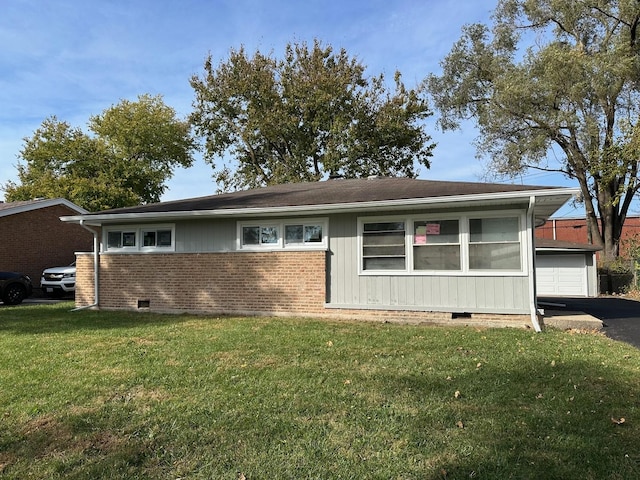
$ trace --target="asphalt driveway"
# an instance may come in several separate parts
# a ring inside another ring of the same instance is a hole
[[[603,332],[610,338],[626,342],[640,348],[640,302],[616,297],[586,298],[545,297],[539,298],[540,302],[554,303],[554,310],[564,310],[574,312],[584,312],[602,321],[604,325]],[[555,305],[565,305],[560,307]]]

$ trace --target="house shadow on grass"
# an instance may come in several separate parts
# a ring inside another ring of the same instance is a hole
[[[59,302],[51,304],[38,304],[14,306],[0,306],[0,332],[10,332],[22,334],[57,333],[63,333],[83,330],[92,331],[110,329],[119,329],[136,328],[146,325],[162,325],[180,323],[194,317],[186,315],[173,315],[142,312],[75,310],[74,302]]]

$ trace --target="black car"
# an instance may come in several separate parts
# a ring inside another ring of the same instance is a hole
[[[22,302],[26,298],[32,294],[33,290],[31,279],[26,275],[13,272],[0,272],[0,298],[5,305],[16,305]]]

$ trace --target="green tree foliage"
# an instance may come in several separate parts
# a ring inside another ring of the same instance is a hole
[[[171,177],[176,166],[189,167],[193,161],[192,155],[196,147],[188,122],[177,119],[175,111],[164,103],[161,96],[142,95],[134,102],[124,100],[89,120],[90,135],[54,117],[46,119],[30,138],[26,138],[19,156],[20,161],[17,166],[19,183],[9,182],[3,186],[6,201],[28,200],[35,198],[65,198],[91,211],[128,206],[159,201],[166,188],[165,182]]]
[[[640,3],[636,0],[500,0],[494,13],[492,28],[481,24],[469,25],[443,62],[443,75],[427,77],[426,84],[442,117],[439,122],[444,129],[458,128],[460,119],[474,118],[480,130],[479,153],[490,156],[492,170],[500,174],[518,174],[530,168],[561,172],[579,183],[584,201],[592,243],[603,246],[605,255],[610,258],[617,256],[621,230],[632,200],[640,185],[638,180],[640,64],[638,37]],[[548,162],[551,147],[563,155],[557,165]]]
[[[329,175],[340,175],[350,178],[372,175],[416,176],[416,163],[429,168],[433,147],[421,121],[431,114],[422,90],[406,90],[399,73],[395,74],[395,91],[388,90],[383,75],[372,78],[365,77],[365,67],[342,50],[336,52],[316,41],[311,48],[306,44],[288,44],[282,59],[256,52],[250,57],[243,48],[231,51],[228,59],[214,66],[210,55],[205,61],[203,77],[192,76],[191,83],[196,95],[191,119],[198,134],[205,138],[206,159],[214,168],[214,177],[225,191],[281,183],[319,180]],[[234,162],[216,170],[215,158],[228,159],[230,154]]]

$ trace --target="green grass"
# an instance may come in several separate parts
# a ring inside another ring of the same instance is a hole
[[[85,311],[71,313],[72,305],[0,307],[0,478],[131,479],[352,479],[640,479],[640,351],[598,335],[549,331],[541,334],[515,329],[447,328],[278,318],[221,318]]]

